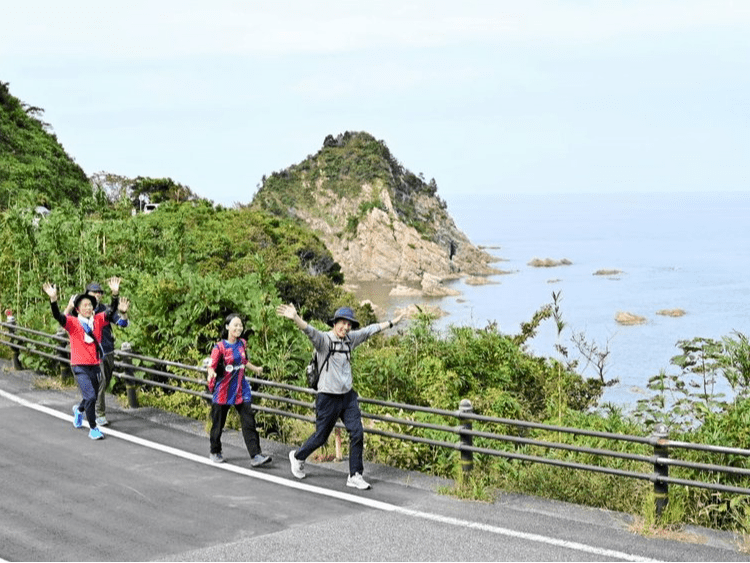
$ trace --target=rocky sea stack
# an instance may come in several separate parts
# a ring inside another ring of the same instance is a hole
[[[428,182],[403,167],[391,154],[385,143],[364,132],[347,132],[336,137],[329,135],[318,153],[293,166],[264,178],[252,205],[281,216],[289,216],[305,223],[320,237],[349,281],[425,282],[425,278],[443,280],[467,275],[484,276],[500,272],[489,265],[496,260],[491,255],[473,245],[449,215],[446,203],[438,196],[435,180]]]

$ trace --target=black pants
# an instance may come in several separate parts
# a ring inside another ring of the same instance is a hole
[[[240,418],[242,433],[247,450],[251,458],[261,453],[260,442],[259,435],[256,428],[256,423],[254,413],[250,402],[245,402],[234,405]],[[210,432],[210,453],[217,454],[222,452],[221,437],[229,409],[233,405],[227,405],[212,403],[211,412],[211,420],[212,424]]]

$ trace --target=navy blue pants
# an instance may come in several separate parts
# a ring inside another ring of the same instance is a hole
[[[354,390],[350,390],[347,394],[338,394],[318,393],[316,400],[316,431],[295,453],[296,458],[303,461],[317,449],[326,443],[336,423],[340,418],[350,436],[350,444],[349,467],[350,475],[357,473],[363,474],[364,470],[363,461],[363,453],[364,431],[361,419],[361,413],[357,399],[358,395]]]
[[[76,365],[72,366],[74,375],[82,395],[82,400],[78,407],[78,411],[85,411],[87,420],[91,429],[96,428],[96,404],[100,381],[101,374],[99,364],[95,365]]]

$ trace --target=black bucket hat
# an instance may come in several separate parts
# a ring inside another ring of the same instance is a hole
[[[334,326],[336,321],[339,319],[349,320],[352,324],[352,328],[356,330],[360,325],[359,321],[356,320],[354,312],[350,307],[342,307],[337,309],[334,315],[328,322],[329,326]]]

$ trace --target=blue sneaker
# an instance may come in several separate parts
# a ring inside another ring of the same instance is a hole
[[[73,424],[75,428],[81,428],[83,424],[84,413],[79,410],[79,405],[75,405],[73,408],[73,413],[74,417]]]
[[[93,440],[97,440],[105,438],[104,437],[104,435],[98,427],[89,430],[89,438]]]

